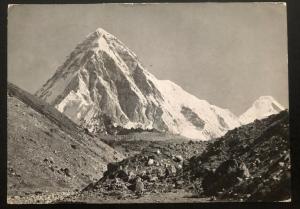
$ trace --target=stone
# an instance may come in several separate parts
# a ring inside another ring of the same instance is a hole
[[[147,166],[153,165],[154,161],[151,157],[150,159],[149,159],[147,164],[149,165]]]
[[[237,172],[239,167],[238,164],[238,163],[235,159],[231,159],[231,160],[224,161],[224,162],[220,164],[220,166],[216,169],[215,173],[218,177],[219,176],[225,177],[226,175],[230,175]]]
[[[143,193],[144,189],[144,185],[140,177],[139,176],[136,180],[135,189],[135,191],[137,195],[141,195]]]
[[[157,182],[158,181],[158,177],[156,176],[151,176],[149,179],[150,182]]]
[[[254,162],[255,164],[259,164],[261,162],[259,158],[256,158]]]
[[[177,180],[175,183],[175,187],[178,188],[182,188],[184,184],[184,181],[180,180]]]
[[[239,167],[241,176],[247,178],[251,177],[250,176],[250,173],[248,169],[245,164],[245,163],[242,162]]]
[[[250,174],[248,169],[245,164],[244,162],[240,163],[236,160],[235,159],[231,159],[225,161],[217,168],[215,172],[209,171],[207,171],[207,173],[203,179],[202,182],[203,189],[204,193],[208,194],[209,195],[215,195],[224,188],[227,189],[231,187],[244,181],[244,177],[246,179],[250,177]]]
[[[243,179],[239,177],[237,177],[237,180],[239,183],[244,181],[243,180]]]
[[[210,201],[215,201],[216,199],[215,195],[214,197],[213,195],[210,199]]]
[[[116,163],[109,163],[107,166],[107,170],[110,174],[111,173],[118,170],[119,167],[118,166]]]
[[[175,157],[175,161],[178,162],[183,162],[183,157],[180,155],[176,155]]]
[[[70,172],[71,171],[67,168],[63,169],[64,174],[69,177],[71,177]]]
[[[131,170],[128,174],[129,181],[130,180],[131,180],[136,178],[136,174],[132,171]]]
[[[284,159],[285,161],[289,161],[290,159],[290,155],[288,154],[286,155],[285,155]]]
[[[172,174],[176,174],[177,171],[175,166],[173,165],[171,165],[171,172]]]

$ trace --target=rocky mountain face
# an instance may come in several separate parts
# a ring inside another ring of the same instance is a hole
[[[274,99],[273,97],[269,96],[262,96],[258,98],[248,110],[239,117],[241,124],[247,124],[252,122],[257,119],[262,119],[267,117],[273,114],[276,114],[284,110],[285,108]]]
[[[99,140],[85,133],[85,131],[56,109],[43,101],[11,84],[8,84],[7,105],[8,106],[7,131],[8,136],[7,143],[7,183],[7,191],[8,195],[17,195],[13,201],[18,202],[19,195],[30,194],[41,194],[49,192],[60,192],[73,191],[84,187],[88,184],[100,178],[106,169],[106,164],[112,162],[122,160],[124,156]]]
[[[115,37],[102,29],[97,29],[96,31],[87,36],[85,40],[77,46],[67,59],[63,65],[59,67],[55,74],[45,83],[41,89],[37,91],[36,95],[55,107],[77,124],[87,128],[92,132],[103,132],[108,126],[129,128],[154,129],[182,135],[191,138],[201,140],[206,140],[224,135],[227,131],[236,127],[240,126],[239,119],[227,109],[223,109],[210,104],[206,100],[201,100],[183,90],[181,87],[170,81],[166,80],[158,80],[143,67],[137,56],[120,41]]]

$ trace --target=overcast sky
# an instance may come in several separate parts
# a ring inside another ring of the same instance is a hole
[[[288,108],[288,86],[286,8],[283,4],[265,3],[198,3],[178,4],[155,4],[131,5],[111,4],[77,5],[21,5],[10,8],[8,18],[8,80],[29,92],[33,93],[45,83],[54,73],[57,67],[62,64],[70,52],[90,33],[101,27],[118,38],[137,54],[139,58],[146,68],[159,79],[168,79],[183,87],[186,91],[198,97],[223,108],[227,108],[238,115],[244,112],[260,95],[271,95],[284,106]]]

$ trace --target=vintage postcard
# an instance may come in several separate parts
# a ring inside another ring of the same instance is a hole
[[[10,5],[8,9],[8,80],[7,99],[8,121],[7,204],[74,203],[171,203],[232,202],[291,201],[291,171],[289,136],[288,67],[287,48],[287,19],[285,3],[178,3],[108,4],[78,4]]]

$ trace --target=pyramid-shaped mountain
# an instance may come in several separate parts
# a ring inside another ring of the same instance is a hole
[[[114,126],[120,126],[126,128],[156,129],[182,135],[192,139],[203,140],[207,140],[224,135],[227,131],[240,125],[239,119],[227,109],[223,109],[210,104],[206,100],[201,100],[188,93],[179,86],[172,82],[167,80],[159,80],[145,69],[135,54],[114,36],[102,29],[97,29],[96,31],[88,35],[86,39],[76,47],[64,63],[46,83],[37,91],[36,95],[53,105],[77,124],[87,128],[92,132],[104,131],[107,119]]]

